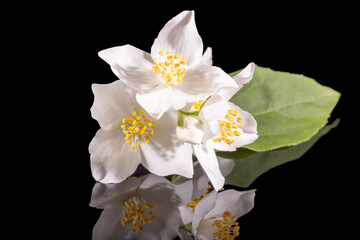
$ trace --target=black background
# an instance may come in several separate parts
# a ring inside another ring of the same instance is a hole
[[[250,62],[276,70],[301,74],[315,79],[321,84],[339,91],[342,95],[328,122],[341,118],[339,126],[319,140],[302,158],[273,169],[258,178],[248,189],[257,189],[255,208],[240,220],[240,239],[259,239],[264,237],[282,239],[306,238],[310,237],[347,239],[353,227],[351,216],[355,214],[354,197],[357,187],[351,187],[358,180],[354,174],[354,163],[358,157],[348,152],[351,148],[350,139],[354,136],[357,143],[356,126],[350,123],[353,118],[346,110],[350,105],[356,108],[357,103],[349,92],[358,79],[351,77],[350,60],[356,49],[352,45],[355,41],[354,17],[351,6],[298,4],[287,5],[239,3],[235,5],[225,5],[221,2],[204,3],[200,6],[175,2],[164,5],[157,2],[125,4],[119,0],[118,4],[98,4],[74,5],[61,3],[45,6],[45,10],[29,11],[21,23],[20,29],[29,29],[29,33],[20,31],[19,47],[27,62],[34,65],[31,69],[32,76],[30,85],[39,91],[31,95],[31,106],[35,105],[34,124],[37,134],[42,140],[29,150],[35,160],[35,173],[31,172],[31,178],[23,178],[22,182],[31,192],[27,195],[29,213],[25,214],[23,223],[28,227],[26,234],[43,237],[91,239],[91,231],[101,211],[88,206],[94,181],[91,175],[89,160],[88,145],[99,127],[96,121],[91,118],[90,110],[93,100],[91,83],[110,83],[116,79],[109,66],[97,56],[97,52],[106,48],[128,44],[149,52],[154,39],[166,22],[183,10],[195,10],[195,20],[205,48],[209,46],[213,48],[213,64],[230,73],[244,67]],[[19,71],[14,71],[12,76],[19,76]],[[38,214],[41,220],[32,221]]]

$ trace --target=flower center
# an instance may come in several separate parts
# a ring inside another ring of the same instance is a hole
[[[123,214],[123,216],[121,220],[122,226],[124,227],[128,225],[132,225],[132,233],[136,234],[135,233],[139,230],[142,231],[143,229],[143,225],[151,223],[155,218],[155,216],[151,210],[153,207],[152,203],[147,202],[141,198],[134,197],[129,199],[125,202],[125,204],[126,208]]]
[[[202,200],[209,192],[209,188],[210,190],[211,186],[212,185],[208,184],[208,187],[206,191],[199,197],[195,198],[188,203],[187,202],[186,207],[191,208],[192,210],[192,212],[194,212],[196,207],[200,200]]]
[[[166,51],[162,50],[157,54],[159,54],[159,58],[155,58],[153,67],[152,68],[154,74],[167,86],[173,86],[182,82],[183,79],[186,71],[186,64],[187,58],[179,54],[175,55],[173,55],[171,51]]]
[[[238,116],[238,112],[234,110],[228,110],[228,112],[224,118],[218,120],[220,125],[220,132],[216,137],[212,138],[212,142],[219,143],[224,142],[229,145],[233,144],[236,141],[232,138],[242,135],[240,134],[242,133],[237,130],[243,127],[242,126],[238,124],[242,122],[242,118]]]
[[[131,145],[131,149],[134,149],[136,145],[137,146],[140,147],[141,145],[140,140],[142,139],[147,144],[151,143],[150,142],[150,138],[155,134],[154,131],[155,127],[156,129],[156,125],[151,122],[144,113],[144,109],[140,110],[139,114],[135,111],[132,112],[132,117],[122,119],[121,122],[119,121],[114,124],[114,128],[118,128],[120,127],[125,135],[125,139],[127,142],[127,144]]]
[[[209,219],[213,221],[211,227],[213,231],[212,232],[212,238],[213,240],[217,240],[224,239],[231,240],[239,236],[239,231],[240,227],[238,226],[238,222],[236,222],[236,218],[232,215],[230,211],[226,211],[222,214],[219,214],[214,216]]]

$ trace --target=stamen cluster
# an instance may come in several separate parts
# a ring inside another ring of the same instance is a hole
[[[153,205],[149,203],[144,200],[135,198],[132,198],[125,202],[126,209],[123,217],[121,220],[122,226],[124,226],[132,224],[132,233],[135,234],[138,230],[142,231],[143,229],[143,224],[148,224],[152,222],[155,218],[155,216],[151,210],[149,210],[153,208]]]
[[[116,124],[118,125],[121,124],[120,127],[125,135],[125,139],[133,150],[136,146],[140,147],[141,145],[140,140],[143,139],[147,145],[148,144],[150,143],[150,138],[155,134],[154,131],[155,127],[156,129],[156,125],[152,123],[152,121],[145,115],[145,111],[142,109],[139,114],[135,111],[132,112],[132,117],[127,118],[123,118],[120,123]]]
[[[213,137],[212,141],[216,143],[224,142],[229,145],[233,144],[235,141],[232,137],[241,135],[241,132],[238,131],[238,129],[243,127],[242,126],[238,124],[242,122],[242,118],[238,116],[238,112],[234,110],[228,110],[228,112],[224,118],[225,119],[219,119],[218,121],[220,125],[220,132],[217,137]]]
[[[187,58],[178,54],[174,56],[171,51],[166,51],[162,50],[160,51],[159,52],[159,58],[155,58],[153,67],[152,68],[153,73],[158,76],[160,80],[162,80],[163,83],[168,86],[173,86],[182,82],[183,79],[186,71],[186,67],[185,69]]]
[[[215,228],[214,230],[215,230],[212,234],[212,239],[215,240],[232,240],[238,236],[239,236],[239,231],[240,227],[238,226],[238,222],[236,222],[236,218],[232,215],[230,211],[225,211],[220,217],[216,217],[216,216],[209,218],[212,220],[214,220],[211,226]]]

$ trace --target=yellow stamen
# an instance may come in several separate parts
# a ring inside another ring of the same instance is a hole
[[[142,108],[139,112],[141,113],[141,117],[136,111],[131,112],[132,117],[124,118],[114,123],[112,127],[115,129],[121,129],[125,135],[125,139],[128,145],[130,145],[131,149],[135,149],[136,146],[141,147],[141,140],[145,141],[146,145],[150,143],[150,138],[155,134],[153,129],[155,129],[156,125],[152,123],[152,121],[146,116],[145,112]],[[134,143],[134,145],[130,144]]]
[[[189,111],[190,112],[199,111],[202,105],[203,101],[204,100],[199,100],[201,101],[196,102]]]
[[[242,122],[242,118],[238,116],[238,112],[230,109],[227,113],[223,119],[219,119],[218,121],[220,126],[220,131],[218,135],[211,140],[215,143],[219,143],[223,142],[229,145],[230,145],[237,141],[232,138],[234,137],[239,137],[242,133],[236,129],[242,128],[242,126],[238,124]]]
[[[134,197],[125,202],[125,204],[126,208],[122,216],[121,223],[123,227],[126,227],[127,225],[131,225],[132,229],[132,233],[135,234],[139,229],[139,231],[143,231],[143,225],[148,224],[150,224],[155,218],[155,214],[151,211],[147,209],[152,208],[152,204],[148,203],[148,202],[141,198]]]
[[[184,77],[186,70],[186,63],[187,59],[179,54],[178,54],[174,56],[171,51],[166,51],[166,52],[163,50],[159,51],[159,58],[155,58],[153,67],[152,68],[154,74],[162,81],[164,85],[171,86],[181,83]]]
[[[200,200],[202,200],[209,192],[210,187],[211,189],[211,185],[208,184],[208,187],[206,191],[200,196],[192,200],[188,203],[185,206],[192,209],[192,212],[194,212],[196,207]]]
[[[218,214],[210,218],[213,221],[211,225],[212,235],[212,239],[217,240],[227,239],[228,240],[232,240],[239,236],[239,231],[240,227],[238,226],[238,222],[232,222],[237,220],[236,219],[233,215],[232,215],[230,211],[226,211],[222,214]]]

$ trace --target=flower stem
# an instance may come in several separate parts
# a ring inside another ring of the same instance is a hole
[[[188,224],[180,226],[179,228],[191,233],[192,234],[193,234],[192,229],[192,223],[188,223]]]

